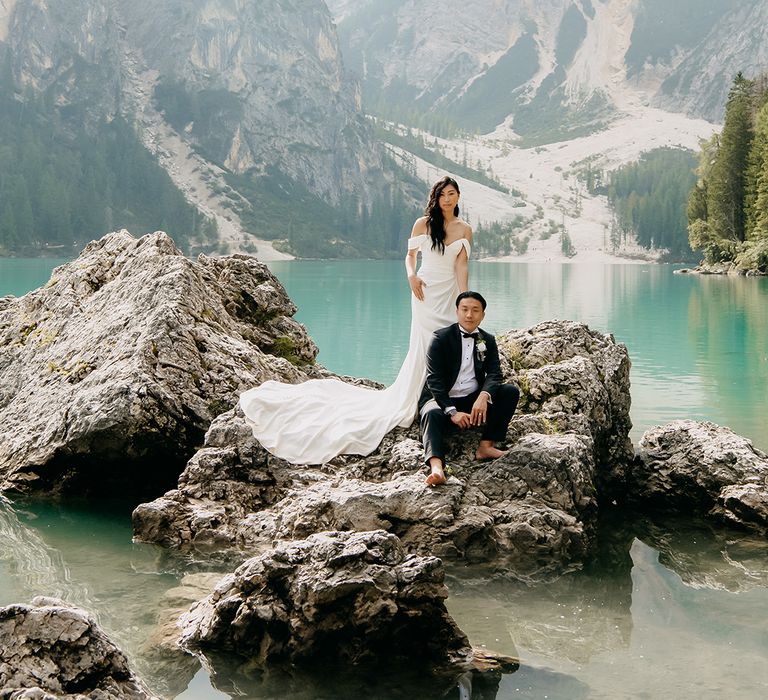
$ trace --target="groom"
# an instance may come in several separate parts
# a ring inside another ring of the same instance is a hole
[[[494,459],[505,454],[493,444],[503,440],[519,399],[519,389],[511,384],[503,384],[497,346],[494,336],[478,328],[485,315],[486,301],[478,292],[465,291],[456,298],[457,323],[434,332],[427,354],[427,379],[419,401],[422,434],[426,461],[431,471],[425,482],[432,486],[444,484],[445,438],[448,431],[454,429],[465,429],[475,426],[482,427],[481,438],[475,455],[478,460]]]

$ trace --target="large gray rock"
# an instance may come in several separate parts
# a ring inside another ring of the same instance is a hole
[[[598,487],[602,496],[611,497],[610,491],[619,489],[635,453],[628,435],[632,425],[630,417],[630,361],[626,346],[615,341],[612,335],[595,331],[583,324],[569,321],[547,321],[529,328],[508,331],[499,337],[503,371],[521,390],[519,412],[533,415],[541,426],[540,431],[550,433],[572,431],[592,437],[594,462],[598,467]]]
[[[443,582],[443,569],[440,559],[407,554],[395,535],[381,531],[357,533],[325,532],[282,546],[245,562],[233,573],[223,578],[211,595],[193,606],[179,621],[182,645],[194,649],[232,650],[262,666],[278,662],[300,663],[329,661],[335,666],[373,661],[380,665],[402,658],[424,667],[436,662],[447,665],[468,661],[472,653],[467,639],[449,615],[443,603],[448,594]]]
[[[547,436],[534,434],[522,438],[505,457],[488,466],[466,460],[453,462],[454,475],[444,489],[427,488],[420,470],[421,446],[414,440],[399,442],[397,448],[412,447],[408,472],[394,471],[385,480],[371,479],[370,470],[377,475],[386,467],[387,454],[376,454],[363,461],[329,463],[332,474],[316,469],[293,467],[270,456],[260,447],[241,418],[226,415],[214,421],[206,447],[194,457],[180,479],[179,487],[151,503],[139,506],[134,513],[134,537],[170,546],[195,548],[222,553],[226,547],[265,548],[277,540],[301,538],[322,530],[367,530],[383,528],[397,534],[410,551],[477,562],[493,561],[499,567],[514,568],[518,575],[532,576],[558,572],[583,559],[589,548],[596,508],[592,483],[593,467],[589,441],[576,435]],[[383,462],[366,469],[377,458]],[[237,425],[240,433],[232,439]]]
[[[294,383],[320,371],[312,366],[317,350],[303,327],[290,317],[296,310],[279,282],[264,265],[246,256],[186,259],[163,232],[135,238],[123,230],[89,244],[77,259],[56,269],[47,285],[22,297],[0,300],[0,490],[66,490],[80,492],[95,488],[113,493],[145,487],[144,492],[157,493],[173,484],[214,417],[235,405],[240,391],[271,378]]]
[[[544,578],[579,565],[591,550],[597,513],[598,469],[610,464],[623,474],[632,455],[629,440],[629,362],[625,348],[579,324],[554,322],[502,337],[503,365],[508,378],[519,382],[523,393],[522,410],[509,427],[510,452],[492,463],[475,462],[476,431],[456,435],[449,454],[452,476],[445,488],[426,488],[417,426],[387,434],[378,450],[366,457],[342,456],[316,467],[294,467],[270,455],[258,444],[238,410],[217,417],[207,434],[204,446],[190,461],[179,480],[178,488],[134,510],[134,537],[172,547],[193,547],[219,551],[231,546],[259,550],[281,540],[301,539],[319,531],[384,529],[397,534],[409,551],[474,562],[490,562],[521,577]]]
[[[47,700],[51,698],[71,699],[90,698],[97,700],[147,700],[154,697],[144,683],[131,670],[124,654],[119,650],[87,612],[78,608],[71,607],[59,600],[39,597],[32,600],[31,605],[17,604],[0,608],[0,698]]]
[[[635,498],[667,508],[683,507],[697,510],[725,521],[768,534],[768,455],[753,447],[751,441],[734,433],[730,429],[707,422],[680,420],[647,430],[641,438],[630,484],[632,494]]]

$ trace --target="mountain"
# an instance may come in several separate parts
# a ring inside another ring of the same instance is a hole
[[[364,107],[374,113],[417,125],[430,124],[430,117],[443,119],[443,128],[488,133],[505,121],[524,142],[552,142],[597,130],[638,103],[711,120],[720,120],[730,83],[737,72],[756,73],[765,68],[768,51],[768,0],[759,0],[507,0],[445,0],[439,4],[407,0],[327,0],[337,22],[347,65],[361,77]]]
[[[288,238],[287,246],[332,255],[335,238],[349,242],[349,254],[400,247],[366,216],[379,202],[408,204],[412,199],[397,168],[386,161],[360,108],[358,89],[343,68],[334,21],[322,0],[167,0],[161,3],[145,0],[0,0],[0,52],[7,88],[17,103],[34,102],[63,137],[84,127],[90,133],[118,117],[135,126],[137,137],[155,154],[177,184],[203,213],[213,215],[225,229],[233,217],[259,239]],[[241,248],[248,239],[231,242]],[[367,219],[368,229],[355,223]]]
[[[398,256],[430,182],[448,171],[463,183],[463,210],[482,231],[477,252],[491,255],[514,249],[523,259],[560,259],[571,252],[604,251],[613,215],[605,200],[587,187],[596,177],[658,147],[692,148],[715,131],[734,74],[754,74],[767,63],[768,0],[444,0],[439,5],[410,0],[109,0],[0,0],[0,253],[17,253],[46,246],[74,246],[113,228],[126,227],[138,233],[160,227],[170,231],[186,250],[247,251],[267,259],[293,254],[309,257]]]

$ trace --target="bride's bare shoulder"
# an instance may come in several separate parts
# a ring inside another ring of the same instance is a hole
[[[461,233],[461,237],[466,239],[471,242],[472,241],[473,233],[471,226],[467,222],[462,219],[458,219],[457,223]]]
[[[417,219],[414,223],[411,234],[411,237],[422,235],[427,233],[427,216],[422,216]]]

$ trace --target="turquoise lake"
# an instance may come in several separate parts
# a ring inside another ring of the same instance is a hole
[[[450,571],[448,608],[474,644],[521,657],[521,670],[503,678],[495,698],[591,698],[762,698],[768,695],[768,540],[686,517],[652,516],[607,510],[601,517],[599,554],[584,569],[540,585],[453,567]],[[469,280],[490,301],[484,328],[497,332],[554,318],[578,320],[627,344],[632,362],[633,442],[650,426],[677,418],[705,419],[726,425],[768,451],[768,280],[675,275],[669,266],[625,265],[474,263]],[[188,562],[152,546],[131,544],[130,504],[10,502],[0,498],[0,604],[28,601],[33,595],[57,595],[88,608],[122,646],[157,693],[186,700],[222,698],[353,698],[361,696],[359,684],[336,678],[271,678],[219,673],[215,679],[197,665],[170,667],[144,646],[156,631],[158,614],[167,607],[183,571],[211,568],[204,562]],[[390,381],[398,369],[408,343],[409,300],[401,261],[303,261],[269,264],[299,308],[297,318],[306,324],[320,349],[319,361],[337,372]],[[0,259],[0,294],[21,294],[46,282],[56,261]],[[371,698],[442,697],[424,694],[382,668],[382,678],[366,694]]]

